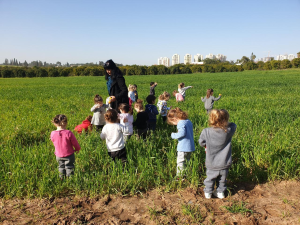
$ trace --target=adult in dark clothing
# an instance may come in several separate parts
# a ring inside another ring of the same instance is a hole
[[[114,109],[118,110],[118,108],[119,104],[124,103],[130,104],[129,103],[128,94],[128,90],[122,73],[115,63],[110,59],[104,64],[105,74],[105,79],[107,80],[106,85],[107,83],[108,94],[109,94],[111,98],[110,103],[111,101],[111,107]]]

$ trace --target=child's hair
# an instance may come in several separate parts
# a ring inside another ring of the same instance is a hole
[[[159,96],[159,100],[163,100],[168,101],[170,97],[170,94],[169,93],[165,91],[166,92],[162,92],[164,93]]]
[[[118,108],[120,110],[125,111],[123,112],[127,113],[133,114],[131,107],[126,103],[121,103]]]
[[[92,116],[90,115],[88,116],[87,116],[85,120],[87,120],[91,122],[92,118]]]
[[[135,84],[132,85],[136,88],[134,89],[137,89],[137,85]]]
[[[153,100],[154,102],[156,98],[154,95],[148,95],[146,99],[147,103],[149,104],[153,104]]]
[[[62,114],[59,114],[57,115],[53,118],[52,123],[53,123],[59,126],[65,126],[67,123],[67,118],[66,116]]]
[[[173,96],[174,96],[178,93],[180,93],[176,90],[173,91]]]
[[[180,109],[179,107],[174,108],[176,109],[172,109],[168,112],[167,116],[168,122],[169,124],[170,120],[175,119],[173,118],[177,118],[181,120],[185,120],[188,119],[188,114]]]
[[[213,89],[207,89],[206,99],[207,98],[209,98],[212,94],[213,93]]]
[[[103,100],[101,96],[97,94],[96,94],[94,98],[94,102],[96,103],[101,102],[103,102]]]
[[[139,110],[143,110],[144,109],[143,102],[141,99],[138,99],[134,105],[134,108]]]
[[[183,86],[184,88],[184,83],[183,82],[179,84],[178,83],[178,88],[180,88],[180,90]]]
[[[220,128],[227,132],[228,122],[229,118],[229,114],[225,109],[217,110],[219,109],[214,109],[210,112],[209,119],[209,124],[211,127]]]
[[[134,85],[130,84],[129,83],[128,90],[129,91],[134,91]]]
[[[111,123],[116,123],[118,120],[118,112],[114,109],[108,109],[104,116],[106,121],[107,121]]]
[[[151,86],[156,83],[154,82],[150,82],[150,86]]]

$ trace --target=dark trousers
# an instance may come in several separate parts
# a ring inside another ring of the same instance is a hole
[[[74,170],[75,156],[73,153],[72,155],[65,157],[60,157],[56,156],[56,161],[58,162],[59,166],[58,165],[59,173],[60,178],[64,178],[66,176],[68,177],[74,174]]]
[[[96,131],[101,131],[104,126],[105,125],[95,125],[96,129]]]
[[[117,159],[123,160],[122,161],[124,164],[127,160],[126,150],[125,146],[123,149],[116,151],[112,152],[108,152],[108,154],[112,159],[114,161]]]
[[[155,131],[156,127],[156,121],[148,121],[147,125],[148,127],[149,132],[150,130]]]

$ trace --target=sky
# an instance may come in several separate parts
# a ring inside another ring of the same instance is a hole
[[[211,1],[201,0],[63,0],[0,0],[0,63],[15,58],[20,62],[40,60],[49,63],[84,63],[104,61],[112,59],[117,63],[121,63],[125,65],[152,65],[157,63],[159,57],[167,57],[171,59],[173,54],[179,54],[181,64],[185,54],[197,55],[222,54],[227,56],[227,60],[235,61],[245,56],[250,57],[252,52],[258,58],[269,56],[275,57],[280,54],[297,54],[300,50],[300,0],[254,0],[250,1],[242,0],[217,0]]]

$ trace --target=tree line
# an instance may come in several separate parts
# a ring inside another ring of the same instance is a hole
[[[128,76],[133,75],[155,75],[178,74],[205,73],[228,72],[240,72],[244,70],[272,70],[294,68],[300,68],[300,58],[296,58],[291,61],[287,60],[274,60],[266,62],[259,61],[257,62],[245,59],[241,65],[236,65],[229,62],[221,62],[217,60],[204,60],[204,65],[182,64],[177,64],[170,67],[167,67],[163,65],[141,66],[135,65],[127,65],[119,67],[123,74]],[[31,67],[25,66],[11,66],[0,66],[0,74],[2,78],[25,77],[56,77],[79,76],[104,76],[105,72],[103,67],[98,65],[66,67],[41,67],[35,66]]]

